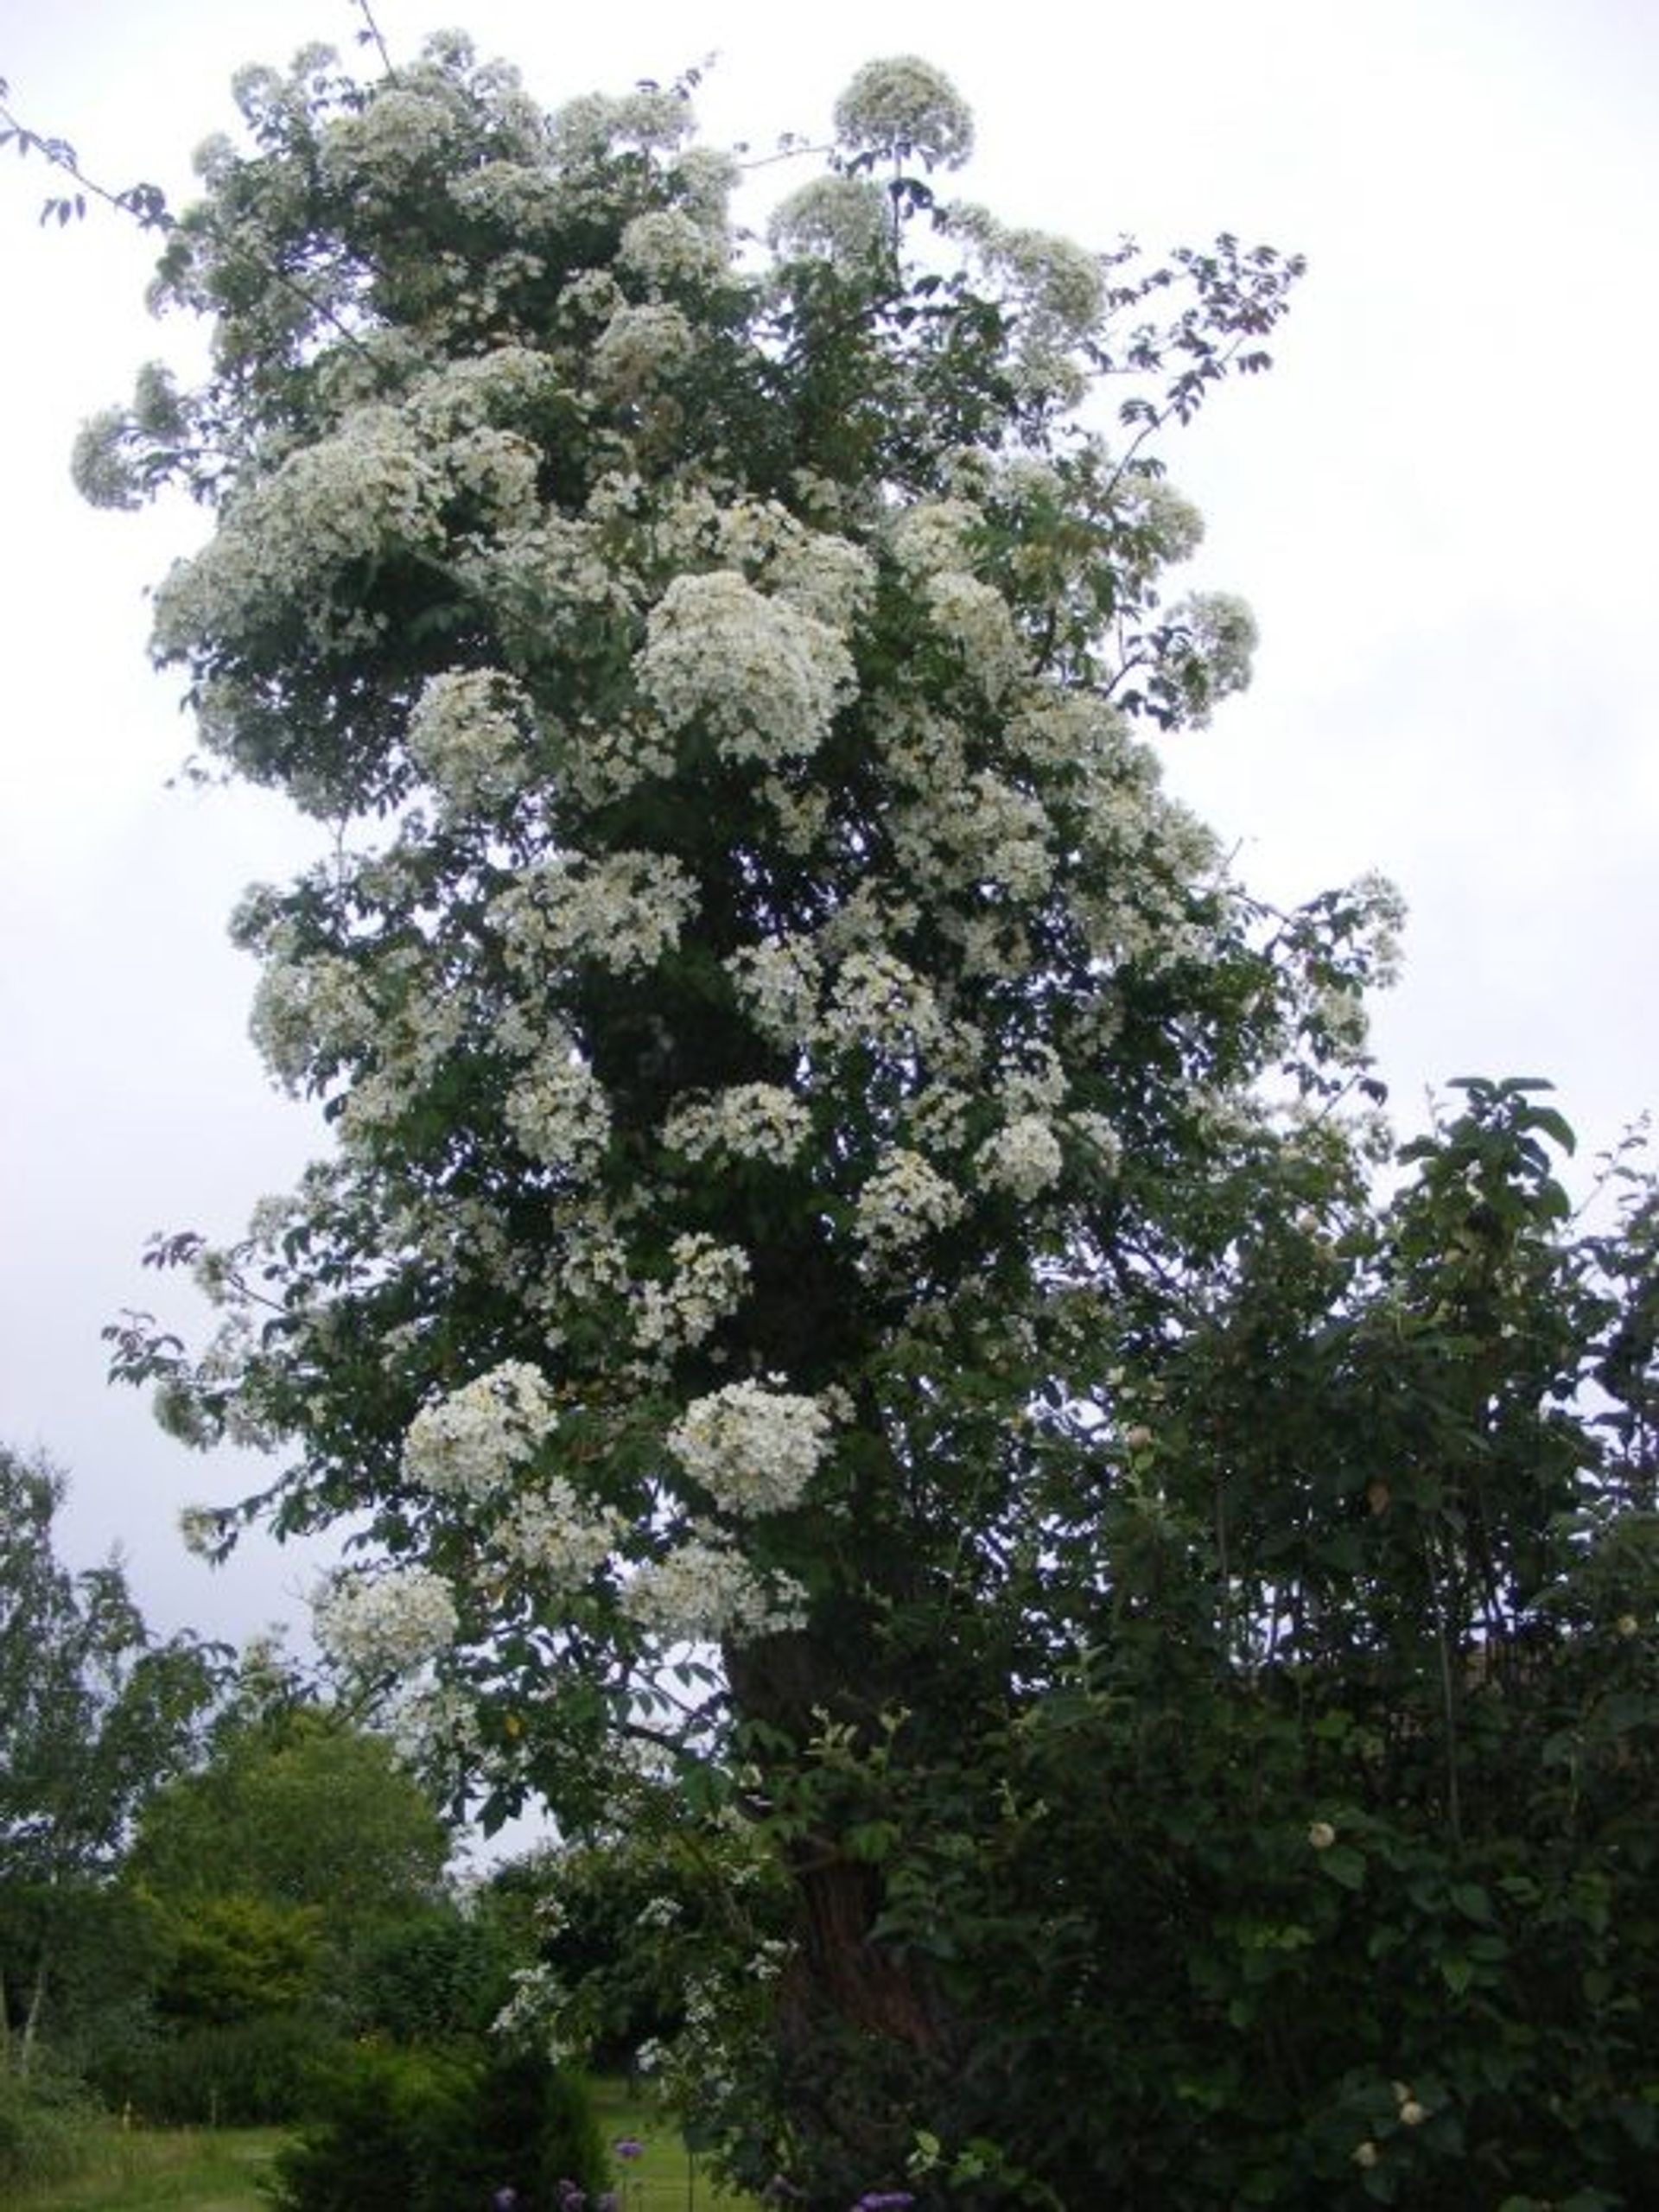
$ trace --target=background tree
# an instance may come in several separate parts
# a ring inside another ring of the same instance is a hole
[[[1352,2137],[1370,2048],[1281,2044],[1222,1969],[1218,2056],[1149,2037],[1096,2126],[1040,2124],[1052,1999],[1023,1963],[1061,1958],[1075,2052],[1114,2051],[1101,2012],[1137,1995],[1104,1959],[1120,1916],[1146,1914],[1145,1986],[1179,2024],[1199,1967],[1173,1938],[1185,1899],[1154,1878],[1197,1808],[1179,1764],[1304,1792],[1333,1740],[1365,1759],[1367,1677],[1401,1707],[1384,1787],[1433,1817],[1440,1859],[1471,1847],[1469,1662],[1572,1583],[1560,1517],[1606,1493],[1571,1392],[1613,1344],[1559,1230],[1542,1123],[1499,1091],[1424,1154],[1400,1209],[1372,1217],[1362,994],[1389,969],[1396,902],[1375,883],[1273,915],[1232,884],[1213,839],[1160,793],[1153,745],[1246,681],[1252,626],[1236,601],[1166,593],[1200,528],[1151,446],[1233,366],[1257,367],[1296,265],[1230,238],[1149,270],[944,200],[933,179],[967,157],[971,121],[938,73],[909,58],[863,71],[839,105],[829,171],[783,204],[763,254],[730,225],[731,162],[692,144],[686,86],[543,111],[456,38],[363,88],[319,52],[238,81],[247,142],[207,149],[203,198],[170,232],[159,292],[213,319],[213,372],[191,395],[156,371],[82,442],[82,483],[117,505],[181,481],[213,509],[215,536],[157,594],[156,650],[190,677],[205,747],[226,771],[284,789],[328,830],[329,857],[295,885],[250,893],[237,929],[264,964],[254,1027],[278,1078],[323,1101],[340,1147],[232,1248],[168,1239],[225,1311],[203,1356],[132,1316],[115,1357],[186,1438],[265,1442],[284,1465],[264,1498],[203,1522],[210,1547],[261,1510],[288,1531],[359,1516],[368,1541],[319,1609],[338,1660],[402,1700],[438,1764],[481,1777],[493,1816],[539,1794],[574,1827],[601,1827],[633,1746],[751,1822],[792,1895],[788,1954],[704,2075],[704,2109],[757,2182],[778,2172],[814,2212],[903,2185],[931,2202],[1166,2202],[1194,2113],[1230,2116],[1182,2183],[1193,2202],[1363,2201],[1402,2186],[1382,2131]],[[1481,2171],[1519,2190],[1573,2139],[1493,2084]],[[1211,1917],[1258,1965],[1350,1938],[1338,1921],[1261,1913],[1217,1881]],[[1333,1809],[1297,1820],[1330,1903],[1368,1878]],[[1146,1793],[1142,1828],[1048,1794],[1095,1770]],[[1450,2160],[1459,2148],[1405,2075],[1392,2133]],[[1126,380],[1112,435],[1076,411],[1101,378]],[[1281,2084],[1258,2122],[1249,2104],[1263,2041]],[[1613,2044],[1580,2044],[1586,2094]]]
[[[144,1626],[118,1560],[77,1573],[61,1564],[54,1548],[54,1525],[67,1478],[48,1461],[0,1446],[0,2062],[27,2073],[54,1983],[111,1992],[117,1960],[133,1948],[117,1934],[128,1919],[106,1890],[139,1808],[194,1753],[219,1680],[220,1656],[188,1634],[157,1641]]]
[[[281,1679],[264,1669],[226,1709],[206,1761],[160,1791],[145,1808],[123,1872],[123,1892],[141,1910],[149,1940],[150,2031],[99,2051],[93,2075],[103,2092],[156,2118],[264,2122],[308,2113],[318,2072],[335,2064],[350,2037],[366,2031],[440,2038],[480,2033],[486,1997],[505,1998],[504,1964],[491,1974],[444,1881],[452,1842],[448,1828],[390,1745],[325,1708],[293,1702]]]

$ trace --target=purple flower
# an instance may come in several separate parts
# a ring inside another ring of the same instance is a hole
[[[633,2161],[642,2157],[645,2150],[645,2144],[638,2139],[624,2138],[616,2141],[613,2146],[616,2156],[625,2161]]]
[[[916,2202],[913,2194],[906,2190],[871,2190],[861,2196],[852,2209],[852,2212],[903,2212]]]

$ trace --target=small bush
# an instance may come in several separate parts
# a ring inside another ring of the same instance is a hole
[[[510,2183],[531,2203],[554,2202],[558,2183],[569,2180],[591,2196],[601,2187],[606,2157],[598,2125],[583,2088],[543,2061],[518,2056],[481,2062],[442,2053],[370,2048],[353,2049],[321,2092],[318,2118],[277,2159],[275,2196],[282,2212],[477,2212],[496,2190]]]
[[[102,2056],[93,2073],[97,2087],[113,2106],[130,2105],[148,2121],[163,2125],[266,2126],[307,2119],[318,2110],[317,2082],[334,2069],[343,2047],[335,2036],[307,2013],[276,2013],[240,2021],[159,2032]]]
[[[24,2076],[0,2070],[0,2196],[22,2187],[63,2178],[86,2163],[92,2153],[102,2118],[81,2084],[48,2066]]]

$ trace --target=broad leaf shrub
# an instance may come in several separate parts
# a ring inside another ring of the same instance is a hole
[[[516,2053],[483,2061],[447,2053],[369,2046],[353,2047],[315,2091],[312,2109],[318,2115],[277,2158],[273,2196],[282,2212],[477,2212],[499,2189],[513,2188],[526,2205],[551,2208],[563,2183],[593,2198],[601,2192],[608,2159],[590,2103],[579,2081],[556,2070],[545,2059]]]

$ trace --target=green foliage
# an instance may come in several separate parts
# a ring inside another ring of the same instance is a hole
[[[357,2031],[384,2036],[397,2043],[429,2044],[480,2038],[507,2001],[513,1955],[493,1917],[476,1910],[467,1914],[450,1904],[390,1923],[359,1949],[348,1995],[349,2015]]]
[[[1653,2032],[1656,1199],[1638,1179],[1593,1236],[1574,1224],[1555,1162],[1568,1130],[1532,1083],[1469,1081],[1456,1116],[1395,1157],[1365,1052],[1365,993],[1390,972],[1399,901],[1372,880],[1277,914],[1230,880],[1221,845],[1160,791],[1157,744],[1244,684],[1254,627],[1236,601],[1169,591],[1200,530],[1152,447],[1232,369],[1258,369],[1299,264],[1226,235],[1160,268],[1084,251],[943,196],[971,124],[945,79],[910,58],[863,71],[841,105],[829,169],[779,210],[766,254],[731,223],[732,163],[691,144],[687,85],[545,111],[452,35],[366,86],[320,51],[238,79],[244,138],[209,148],[202,200],[168,230],[158,294],[213,321],[212,371],[193,393],[152,370],[77,451],[83,488],[114,505],[180,482],[213,512],[214,535],[156,594],[156,652],[188,679],[208,754],[328,825],[327,860],[243,903],[236,934],[263,965],[253,1026],[276,1079],[322,1103],[339,1146],[232,1245],[160,1239],[222,1309],[199,1353],[143,1314],[113,1328],[114,1365],[193,1446],[256,1434],[284,1454],[275,1484],[202,1524],[211,1548],[262,1514],[287,1533],[350,1521],[358,1548],[319,1611],[326,1648],[365,1693],[391,1697],[451,1789],[482,1783],[492,1821],[542,1796],[580,1845],[560,1871],[577,1916],[514,2002],[601,2039],[683,2009],[671,2068],[739,2173],[816,2212],[908,2189],[925,2208],[1317,2206],[1637,2202],[1659,2071]],[[367,2053],[289,2174],[305,2210],[441,2200],[482,2090],[466,2063]],[[188,1870],[261,1821],[308,1853],[296,1799],[257,1795],[234,1758],[146,1821],[138,1863],[183,1899]],[[640,1737],[699,1846],[738,1829],[756,1896],[733,1899],[630,1825]],[[333,1913],[370,1857],[346,1835],[327,1893],[271,1865],[265,1894]],[[578,1952],[582,1910],[639,1986],[627,2003]],[[1076,411],[1102,377],[1125,393],[1112,432]]]
[[[174,1906],[228,1894],[314,1914],[323,1941],[345,1950],[376,1923],[426,1907],[437,1895],[450,1852],[450,1832],[388,1744],[321,1710],[303,1708],[228,1727],[218,1737],[208,1763],[159,1794],[146,1808],[128,1863],[128,1874],[158,1898]]]
[[[334,2070],[323,2095],[320,2117],[278,2160],[276,2201],[283,2212],[476,2212],[499,2187],[512,2186],[532,2204],[549,2205],[562,2178],[591,2192],[601,2185],[606,2161],[590,2102],[578,2083],[536,2058],[499,2056],[487,2064],[437,2054],[359,2046]]]
[[[89,2159],[100,2118],[81,2086],[47,2064],[32,2068],[27,2075],[0,2069],[0,2190],[8,2195],[73,2174]]]
[[[54,1525],[66,1492],[66,1478],[48,1461],[0,1447],[0,2071],[29,2069],[40,2036],[79,2034],[105,1997],[118,2002],[130,1980],[134,1947],[132,1916],[103,1890],[141,1807],[191,1758],[220,1675],[222,1654],[188,1635],[158,1642],[144,1625],[118,1560],[77,1574],[56,1558]]]
[[[146,2123],[159,2126],[253,2126],[302,2120],[316,2108],[317,2084],[330,2076],[351,2047],[336,2026],[314,2007],[284,2012],[268,2007],[234,2019],[182,2024],[153,2021],[123,2040],[102,2037],[89,2056],[88,2072],[100,2094],[112,2109],[132,2111]]]

